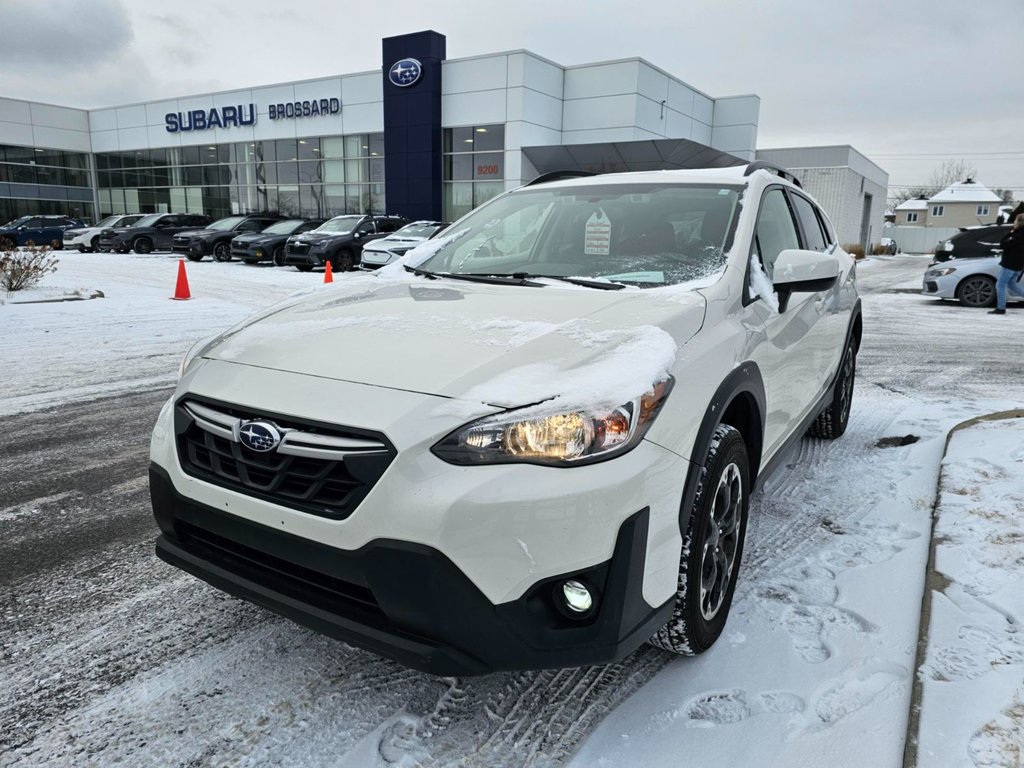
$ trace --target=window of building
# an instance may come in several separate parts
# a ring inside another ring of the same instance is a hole
[[[16,193],[4,183],[0,185],[0,220],[4,222],[27,215],[63,215],[93,221],[95,217],[92,202],[89,155],[41,147],[0,145],[0,181],[31,186],[18,188]]]
[[[916,212],[908,212],[906,215],[906,219],[907,223],[914,223],[918,222],[918,218],[919,214]]]
[[[346,136],[316,137],[98,154],[96,158],[101,212],[179,212],[202,213],[215,217],[260,212],[277,212],[284,215],[323,218],[346,213],[385,213],[383,134],[357,134]]]
[[[942,217],[944,214],[944,205],[933,205],[931,209],[931,216],[936,217]]]
[[[978,205],[976,214],[979,216],[987,216],[989,213],[989,205]]]
[[[471,126],[444,129],[443,177],[444,181],[444,217],[451,222],[504,191],[504,125],[493,125]]]

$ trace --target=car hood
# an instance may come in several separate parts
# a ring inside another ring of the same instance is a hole
[[[537,402],[559,394],[560,382],[575,381],[569,388],[604,385],[606,379],[636,378],[636,368],[652,367],[667,371],[676,350],[702,327],[706,300],[696,292],[676,292],[668,296],[641,289],[613,291],[557,286],[488,285],[446,280],[402,282],[359,275],[294,298],[234,327],[199,351],[200,357],[326,378],[455,398],[465,398],[505,407]],[[536,374],[530,387],[519,388],[516,376],[542,373],[550,394],[537,393]],[[622,393],[624,400],[641,392]],[[650,384],[659,374],[652,370]]]
[[[283,235],[266,234],[257,232],[239,235],[234,238],[234,243],[249,244],[256,244],[261,242],[268,241],[276,237],[282,237]]]
[[[352,233],[323,233],[309,232],[294,236],[291,238],[298,242],[313,243],[318,243],[331,240],[350,237]]]
[[[426,240],[426,238],[420,237],[385,237],[373,241],[366,246],[364,250],[386,250],[393,247],[404,245],[414,246]]]
[[[174,238],[185,238],[204,237],[223,233],[223,231],[215,230],[199,229],[201,230],[188,230],[175,233]]]

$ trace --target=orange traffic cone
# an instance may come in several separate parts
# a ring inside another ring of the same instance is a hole
[[[333,283],[333,270],[331,262],[328,260],[325,264],[324,284]]]
[[[185,262],[181,258],[179,265],[175,293],[172,300],[189,300],[191,297],[185,267]]]

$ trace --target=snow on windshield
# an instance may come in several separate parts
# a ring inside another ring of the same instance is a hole
[[[408,274],[404,268],[405,266],[416,267],[432,257],[445,247],[466,235],[471,229],[465,228],[456,232],[422,242],[398,259],[376,271],[373,275],[388,279],[404,279]]]

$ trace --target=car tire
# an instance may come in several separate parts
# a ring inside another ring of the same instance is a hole
[[[698,484],[683,539],[676,596],[671,620],[648,640],[650,644],[678,655],[697,655],[709,649],[724,629],[733,596],[744,543],[749,505],[749,465],[746,446],[740,432],[730,425],[720,424],[714,431],[709,449],[698,478]]]
[[[837,377],[834,385],[832,403],[819,414],[806,433],[813,438],[834,439],[843,435],[847,427],[851,410],[856,370],[856,352],[855,343],[852,338],[845,348]]]
[[[216,262],[228,262],[232,260],[232,257],[230,251],[230,244],[227,242],[218,242],[213,249],[213,256]]]
[[[297,270],[301,272],[308,272],[313,269],[313,265],[295,265]]]
[[[63,250],[63,240],[59,238],[52,238],[49,244],[52,250]]]
[[[273,251],[272,260],[275,266],[285,266],[285,251],[283,246],[277,246]]]
[[[345,272],[353,270],[355,265],[355,261],[353,253],[348,250],[343,250],[331,258],[332,268],[334,272]]]
[[[97,235],[90,240],[89,247],[89,252],[99,252],[99,239]]]
[[[996,305],[996,282],[993,278],[983,275],[972,275],[959,282],[956,291],[956,298],[965,306],[975,308],[984,308]]]
[[[146,237],[138,237],[132,242],[131,249],[138,254],[150,254],[153,250],[153,241]]]

